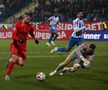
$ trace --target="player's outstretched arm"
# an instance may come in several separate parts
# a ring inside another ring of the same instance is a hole
[[[30,35],[34,40],[36,44],[39,44],[39,40],[37,38],[36,39],[34,34],[32,29],[29,33]]]

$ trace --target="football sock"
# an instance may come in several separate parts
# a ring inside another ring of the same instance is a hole
[[[48,39],[49,44],[52,40],[53,38],[53,35],[51,35],[49,41]]]
[[[51,40],[54,41],[57,39],[58,35],[54,35],[53,39]]]
[[[57,51],[66,52],[66,48],[65,47],[61,47],[57,49],[59,50]]]
[[[76,70],[72,67],[71,66],[68,70],[68,72],[74,72]]]
[[[11,72],[15,63],[12,61],[10,61],[10,63],[8,65],[6,73],[8,75],[10,75]]]
[[[65,65],[62,63],[60,63],[55,70],[58,71],[62,69]]]

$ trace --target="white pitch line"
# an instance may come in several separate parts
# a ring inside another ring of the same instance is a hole
[[[62,57],[60,56],[52,55],[54,56],[48,56],[44,55],[46,56],[28,56],[27,59],[32,58],[49,58],[47,57],[51,58],[56,57]],[[0,58],[0,60],[6,59],[10,59],[8,58]],[[62,55],[65,56],[67,55]]]
[[[44,53],[49,53],[49,55],[48,55],[47,56],[45,55],[44,57],[43,55],[37,56],[37,55],[36,56],[28,56],[27,58],[48,58],[49,57],[49,58],[52,58],[52,57],[61,57],[61,55],[53,55],[53,56],[50,56],[50,53],[49,52],[44,52]],[[103,56],[108,56],[108,52],[96,52],[96,56],[102,56],[103,55]],[[27,54],[32,54],[32,53],[41,53],[41,52],[27,52]],[[3,60],[3,59],[9,59],[8,56],[3,58],[0,58],[0,60]],[[9,52],[1,52],[0,54],[9,54]],[[65,55],[62,55],[62,56],[67,56],[66,54]],[[43,53],[43,52],[42,53]]]
[[[42,56],[44,55],[37,55],[39,56],[35,55],[37,56],[28,56],[27,59],[32,58],[49,58],[47,57],[52,58],[57,57],[61,57],[61,56],[61,55],[54,55],[50,56],[48,55]],[[101,53],[97,54],[95,55],[97,56],[102,56],[103,54],[99,54]],[[6,59],[10,59],[5,57],[4,58],[0,58],[0,60]],[[106,54],[104,54],[104,56],[108,56],[107,52]],[[62,58],[64,56],[68,56],[66,55],[67,54],[63,55],[62,54]],[[50,53],[49,52],[49,54],[50,54]]]
[[[27,54],[31,53],[29,54],[34,53],[51,53],[49,52],[27,52]],[[9,54],[11,52],[0,52],[0,54]],[[95,52],[99,54],[108,53],[108,52]]]
[[[31,53],[29,54],[34,53],[44,53],[42,52],[27,52],[27,54]],[[0,52],[0,54],[11,54],[8,52]],[[43,52],[46,53],[51,53],[49,52]]]

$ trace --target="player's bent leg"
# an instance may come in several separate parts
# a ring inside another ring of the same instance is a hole
[[[50,51],[50,53],[57,52],[58,51],[58,47],[56,47]]]
[[[62,47],[58,48],[57,52],[58,51],[63,52],[69,52],[70,51],[72,47],[68,46],[66,47]]]
[[[71,67],[70,72],[75,72],[81,67],[79,63],[76,63]]]
[[[68,56],[63,63],[66,65],[70,63],[71,62],[71,58],[69,54]]]
[[[50,47],[51,45],[50,44],[54,35],[51,31],[51,33],[50,37],[47,43],[45,44]]]
[[[62,76],[64,74],[62,73],[71,72],[72,73],[77,71],[81,66],[80,65],[76,63],[77,64],[75,64],[71,67],[64,67],[61,73]]]
[[[56,47],[49,52],[51,53],[60,51],[61,52],[69,52],[70,51],[72,47],[68,46],[66,48],[64,47]]]
[[[54,71],[49,74],[49,76],[53,76],[54,75],[62,69],[68,64],[71,62],[71,57],[69,55],[64,62],[60,63]]]
[[[84,40],[83,39],[79,39],[77,42],[77,46],[78,46],[84,43]]]
[[[56,32],[53,32],[53,37],[51,43],[54,47],[55,45],[54,41],[57,39],[58,35]]]
[[[53,40],[52,42],[51,40],[51,43],[54,47],[56,45]]]
[[[69,55],[64,62],[60,63],[56,69],[56,71],[59,71],[65,67],[65,66],[71,62],[71,57]]]
[[[51,47],[50,43],[48,42],[45,44],[49,47]]]
[[[57,51],[62,52],[66,52],[66,47],[59,47]]]
[[[55,41],[57,39],[58,35],[56,32],[54,35],[53,41]]]
[[[55,33],[51,32],[51,35],[48,41],[50,43],[52,40],[54,36],[54,34]]]
[[[62,75],[67,72],[71,72],[72,73],[78,70],[78,67],[64,67],[61,73],[59,74]]]
[[[70,69],[68,67],[64,67],[63,70],[58,74],[61,75],[62,75],[68,71]]]
[[[12,61],[15,63],[17,61],[18,57],[17,55],[12,55],[11,59],[9,60]]]
[[[66,52],[69,52],[70,51],[72,47],[68,46],[66,48]]]
[[[24,65],[24,59],[21,57],[19,57],[18,62],[19,60],[19,65],[22,66]]]

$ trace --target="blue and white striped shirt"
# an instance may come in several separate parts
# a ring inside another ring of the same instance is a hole
[[[71,36],[77,38],[83,38],[83,34],[85,26],[84,25],[84,21],[78,18],[76,18],[73,22],[73,29],[74,31]]]
[[[56,26],[59,21],[59,17],[52,16],[48,19],[50,23],[50,30],[56,30]]]

